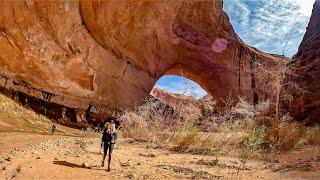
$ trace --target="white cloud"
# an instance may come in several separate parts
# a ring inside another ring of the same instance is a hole
[[[266,52],[278,54],[282,54],[281,41],[289,39],[289,45],[286,55],[291,57],[296,52],[305,32],[311,13],[314,0],[238,0],[224,0],[224,9],[230,17],[231,23],[239,36],[250,45],[258,48]],[[291,38],[285,38],[288,33],[293,30],[293,34]]]
[[[296,4],[299,8],[299,13],[300,13],[305,16],[310,16],[311,14],[312,8],[315,1],[316,0],[287,0],[290,2]]]

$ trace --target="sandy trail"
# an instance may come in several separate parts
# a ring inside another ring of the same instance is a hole
[[[246,168],[242,169],[240,159],[233,157],[219,157],[218,163],[214,163],[215,157],[210,156],[183,154],[177,154],[166,150],[149,148],[144,144],[136,144],[132,143],[127,139],[120,139],[116,146],[113,156],[112,168],[112,172],[107,172],[105,168],[100,167],[102,155],[99,152],[100,138],[71,137],[56,135],[56,136],[32,134],[12,133],[0,134],[0,146],[1,150],[0,169],[0,179],[179,179],[269,179],[320,179],[320,157],[314,151],[312,156],[302,156],[306,158],[302,160],[297,160],[297,167],[288,167],[279,162],[251,161],[246,164]],[[311,165],[312,169],[307,168]],[[308,166],[305,162],[309,162]]]

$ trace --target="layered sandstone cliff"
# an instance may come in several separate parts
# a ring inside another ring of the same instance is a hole
[[[156,82],[164,74],[174,74],[184,76],[198,83],[217,100],[231,95],[235,97],[240,95],[255,103],[266,97],[271,89],[266,85],[268,80],[262,79],[255,66],[256,61],[268,68],[277,68],[283,58],[261,52],[243,43],[234,31],[226,15],[222,9],[223,4],[221,0],[190,1],[186,0],[164,1],[138,1],[126,0],[92,1],[88,0],[70,1],[47,1],[35,0],[17,1],[1,0],[0,5],[0,83],[1,87],[12,92],[23,93],[25,99],[30,96],[46,103],[51,103],[69,108],[78,112],[85,112],[98,119],[115,116],[121,111],[141,104],[148,95]]]
[[[157,99],[167,105],[173,108],[173,110],[178,111],[182,109],[183,109],[183,107],[191,105],[196,107],[200,107],[201,105],[201,101],[198,100],[191,96],[181,95],[183,94],[177,94],[171,93],[161,89],[155,88],[154,87],[150,93],[151,96]]]

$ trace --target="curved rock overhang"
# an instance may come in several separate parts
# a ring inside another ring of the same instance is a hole
[[[262,77],[261,73],[256,67],[256,63],[263,64],[266,69],[275,69],[284,64],[284,58],[264,53],[243,43],[234,31],[227,16],[222,9],[223,4],[222,0],[190,1],[186,0],[166,1],[138,1],[126,0],[92,1],[88,0],[70,1],[43,1],[39,0],[13,1],[1,0],[0,5],[0,86],[6,89],[18,91],[45,101],[49,101],[55,104],[96,114],[98,119],[118,115],[121,111],[132,108],[142,103],[149,94],[157,80],[164,74],[177,74],[193,80],[199,84],[216,99],[223,99],[230,95],[233,97],[242,96],[255,103],[266,98],[272,89],[267,85],[269,80]]]

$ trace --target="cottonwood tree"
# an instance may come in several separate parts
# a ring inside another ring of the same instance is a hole
[[[273,67],[269,67],[263,64],[256,62],[257,71],[259,71],[261,81],[267,82],[266,86],[268,87],[268,91],[269,95],[273,100],[275,115],[275,119],[279,122],[281,113],[280,115],[282,104],[285,102],[290,104],[293,98],[291,90],[297,91],[301,93],[307,93],[307,91],[293,80],[287,77],[298,77],[297,71],[300,67],[294,67],[291,59],[284,57],[285,61],[279,61],[275,60],[275,63]]]
[[[285,85],[284,81],[287,74],[289,70],[289,66],[287,66],[287,62],[279,62],[281,61],[277,62],[274,68],[267,67],[264,65],[260,63],[256,62],[256,66],[258,71],[260,71],[260,76],[262,81],[266,80],[267,84],[264,84],[268,87],[269,91],[268,92],[272,99],[274,99],[273,103],[274,105],[275,115],[275,119],[279,121],[280,113],[281,96]]]
[[[297,25],[296,21],[297,17],[295,15],[292,26],[288,29],[280,43],[280,47],[279,47],[281,54],[282,58],[284,58],[284,61],[279,61],[275,60],[273,68],[268,67],[268,66],[258,62],[255,62],[255,65],[261,76],[262,81],[269,82],[265,85],[268,86],[270,95],[274,100],[273,104],[274,104],[275,118],[278,122],[280,119],[280,113],[282,104],[285,101],[290,102],[293,98],[288,89],[301,92],[306,93],[305,89],[289,78],[288,77],[298,77],[297,71],[299,67],[294,67],[291,59],[285,56],[289,49],[290,42],[293,37],[295,28]]]

